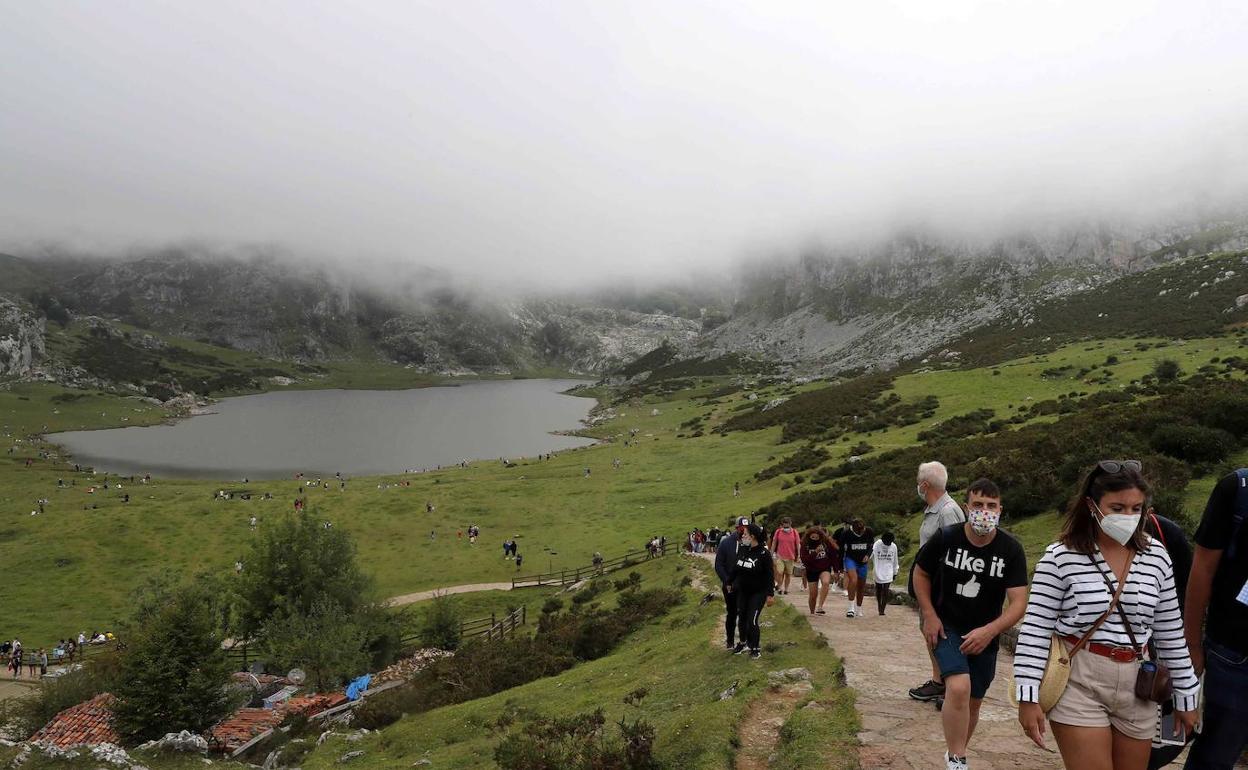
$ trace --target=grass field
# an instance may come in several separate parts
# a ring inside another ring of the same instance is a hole
[[[166,479],[88,494],[94,478],[73,472],[53,445],[18,441],[26,435],[56,430],[156,423],[166,417],[162,410],[141,400],[35,384],[20,384],[0,392],[0,424],[14,451],[0,456],[0,554],[9,587],[1,632],[40,646],[66,634],[112,627],[125,610],[129,590],[159,570],[229,572],[253,536],[246,522],[253,513],[262,527],[291,510],[296,494],[307,493],[311,514],[353,532],[380,598],[452,584],[503,581],[517,574],[514,565],[502,559],[501,541],[517,536],[526,573],[586,565],[595,549],[609,555],[639,548],[654,533],[675,537],[692,526],[716,526],[787,495],[795,473],[755,483],[752,474],[794,451],[799,445],[778,445],[779,428],[678,438],[693,431],[680,425],[700,415],[710,427],[738,409],[753,407],[746,394],[757,391],[760,400],[822,385],[774,386],[710,399],[708,395],[734,378],[702,378],[696,387],[668,396],[639,398],[616,407],[617,416],[586,433],[613,443],[565,452],[548,461],[524,460],[509,468],[494,460],[434,473],[352,479],[345,490],[302,487],[295,481],[252,483],[247,488],[254,493],[272,492],[274,500],[212,500],[217,489],[241,491],[243,485]],[[915,444],[918,432],[934,423],[980,408],[994,409],[999,417],[1012,416],[1019,406],[1069,393],[1115,388],[1148,372],[1159,357],[1174,357],[1189,374],[1215,357],[1238,350],[1238,339],[1225,337],[1173,342],[1118,339],[1079,343],[987,369],[944,370],[900,376],[892,386],[905,401],[933,393],[941,402],[933,417],[921,424],[854,436],[827,446],[836,464],[862,439],[878,451]],[[472,523],[480,525],[483,537],[474,547],[454,534]],[[1106,379],[1103,364],[1111,354],[1119,359]],[[44,515],[30,516],[40,498],[48,499]],[[626,448],[622,440],[634,429],[638,441]],[[734,481],[742,483],[740,499],[731,495]],[[436,513],[425,514],[425,502],[435,503]]]

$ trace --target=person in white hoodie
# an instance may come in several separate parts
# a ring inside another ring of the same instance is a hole
[[[872,562],[874,566],[874,577],[878,614],[883,616],[891,596],[891,584],[899,571],[898,552],[893,533],[886,532],[874,542]]]

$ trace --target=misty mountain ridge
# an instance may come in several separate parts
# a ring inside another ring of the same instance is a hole
[[[1195,254],[1248,248],[1248,219],[1148,229],[1079,228],[977,241],[910,232],[866,247],[812,250],[798,257],[746,264],[719,285],[625,286],[546,296],[502,297],[472,290],[435,271],[398,270],[385,281],[270,255],[224,258],[211,252],[175,249],[124,259],[94,259],[55,253],[32,259],[3,256],[1,292],[10,298],[0,310],[0,363],[8,376],[28,374],[46,354],[42,331],[47,318],[97,316],[161,333],[255,353],[272,359],[311,363],[351,358],[382,359],[428,373],[509,375],[555,370],[598,376],[619,372],[624,365],[665,344],[677,360],[734,356],[776,364],[793,373],[823,375],[856,368],[881,368],[936,352],[979,329],[1004,323],[1026,327],[1034,310],[1056,299],[1091,291],[1126,275],[1145,272]]]

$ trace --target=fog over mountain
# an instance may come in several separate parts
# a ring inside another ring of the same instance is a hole
[[[1247,6],[1222,2],[978,2],[834,4],[404,2],[338,3],[40,3],[0,0],[0,250],[32,256],[51,243],[78,253],[124,255],[191,241],[224,250],[260,248],[385,277],[388,264],[504,289],[557,289],[719,272],[726,265],[887,238],[899,228],[926,228],[958,240],[1111,225],[1119,230],[1241,216],[1248,188]]]

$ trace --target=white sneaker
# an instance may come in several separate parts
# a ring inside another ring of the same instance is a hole
[[[864,615],[861,606],[856,606],[854,612],[856,617],[860,617]]]
[[[968,770],[968,764],[965,757],[951,757],[947,751],[945,754],[946,766],[946,770]]]
[[[852,605],[846,610],[846,617],[851,618],[855,617],[855,612]]]

